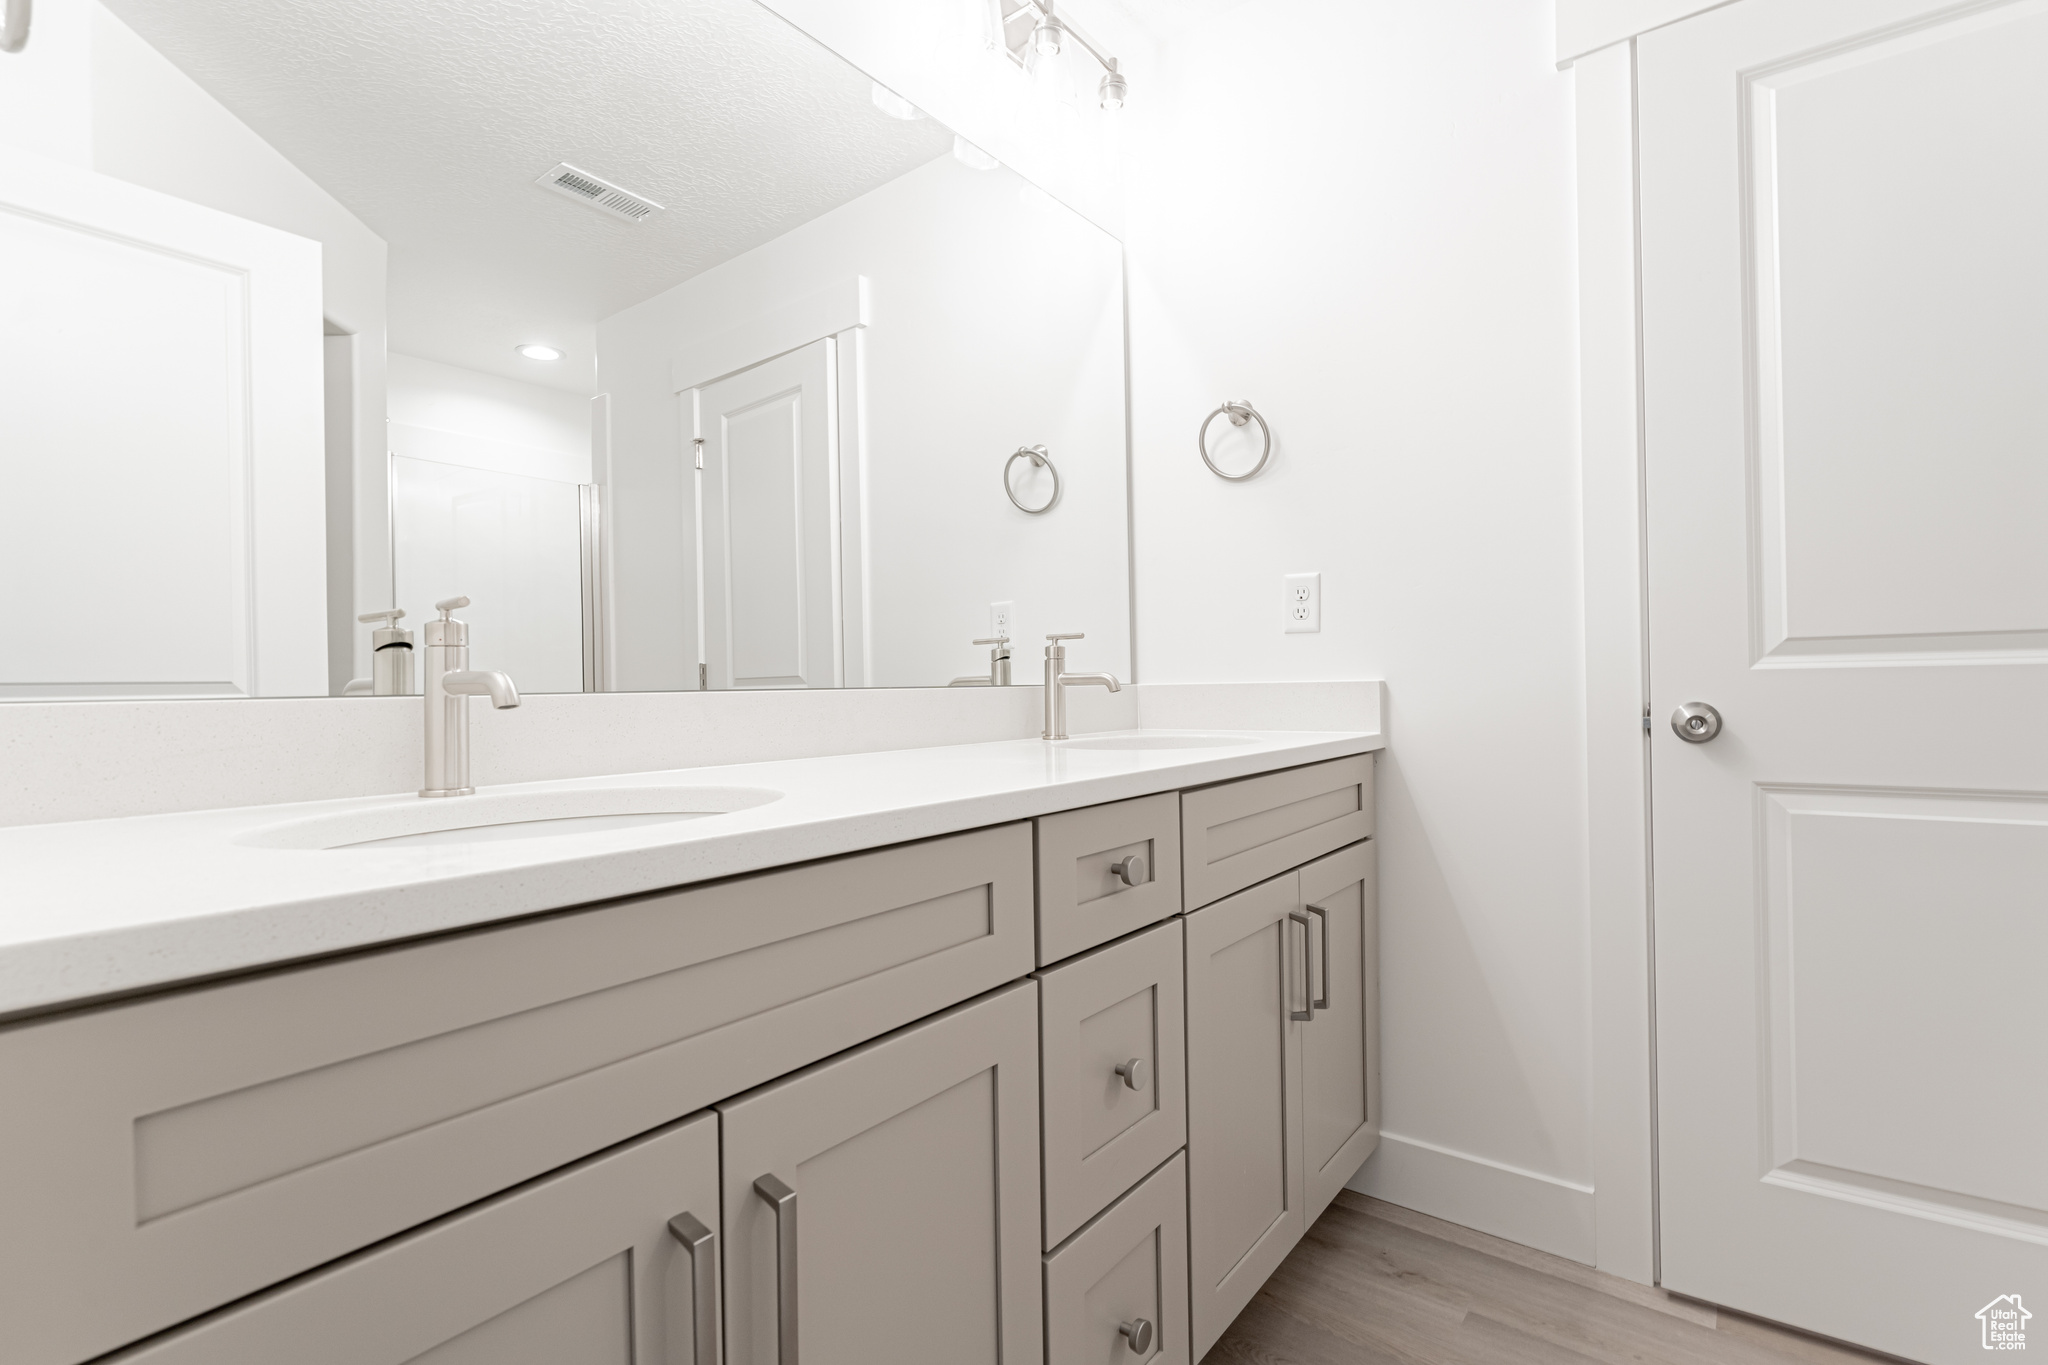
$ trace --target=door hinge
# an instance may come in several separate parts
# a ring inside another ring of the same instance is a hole
[[[1652,721],[1650,708],[1646,703],[1641,717],[1642,727],[1645,734],[1653,733]]]
[[[694,458],[694,468],[700,471],[705,468],[703,450],[705,443],[704,438],[693,438]]]
[[[698,667],[699,691],[708,690],[708,665],[701,661]]]

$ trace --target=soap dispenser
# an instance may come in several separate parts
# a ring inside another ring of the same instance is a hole
[[[345,696],[373,695],[378,696],[412,695],[413,691],[414,633],[398,627],[397,622],[407,614],[402,608],[359,615],[358,620],[363,623],[384,623],[372,631],[372,677],[350,681],[343,692]]]

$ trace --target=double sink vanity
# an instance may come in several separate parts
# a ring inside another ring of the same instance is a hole
[[[0,925],[0,1304],[10,1365],[493,1362],[553,1361],[752,1365],[1197,1362],[1377,1143],[1375,732],[1139,730],[522,784],[446,801],[386,796],[0,829],[12,900]]]

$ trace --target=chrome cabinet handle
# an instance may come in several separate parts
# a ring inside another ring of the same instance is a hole
[[[1722,717],[1716,708],[1705,702],[1689,702],[1677,708],[1671,716],[1671,726],[1678,737],[1690,743],[1706,743],[1715,738],[1722,730]]]
[[[798,1332],[798,1250],[797,1193],[772,1173],[756,1179],[753,1190],[774,1208],[777,1244],[776,1277],[778,1339],[777,1365],[799,1365]]]
[[[1141,1318],[1120,1323],[1119,1332],[1125,1339],[1128,1348],[1132,1353],[1143,1355],[1150,1349],[1154,1336],[1154,1328],[1151,1321]]]
[[[1308,905],[1307,912],[1317,917],[1321,924],[1322,963],[1320,996],[1311,1002],[1311,1009],[1328,1010],[1330,1005],[1329,949],[1330,941],[1328,912],[1326,906]]]
[[[1300,912],[1288,912],[1288,919],[1302,926],[1302,991],[1309,1008],[1303,1010],[1289,1010],[1289,1020],[1307,1022],[1313,1021],[1316,1006],[1309,982],[1311,967],[1311,945],[1312,927],[1307,915]]]
[[[1115,1066],[1114,1071],[1132,1091],[1141,1091],[1146,1087],[1149,1077],[1149,1066],[1142,1058],[1134,1058]]]
[[[1145,858],[1138,855],[1131,855],[1111,864],[1110,871],[1128,887],[1134,887],[1145,883],[1147,879],[1147,866]]]
[[[716,1318],[717,1292],[716,1234],[694,1215],[686,1211],[668,1221],[668,1231],[688,1251],[692,1263],[693,1365],[717,1365],[720,1340]]]

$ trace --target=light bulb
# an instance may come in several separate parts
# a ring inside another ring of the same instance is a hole
[[[1126,80],[1113,66],[1103,78],[1099,87],[1100,105],[1102,109],[1110,111],[1121,109],[1125,103],[1127,92]]]
[[[871,83],[871,99],[874,106],[892,118],[907,121],[916,121],[925,117],[924,113],[908,100],[878,83]]]
[[[563,359],[564,352],[557,348],[540,343],[531,343],[515,347],[518,354],[530,360],[549,362]]]
[[[979,171],[991,170],[1001,164],[999,159],[961,137],[956,135],[953,142],[953,154],[956,159],[966,166]]]
[[[1056,57],[1060,54],[1065,31],[1063,23],[1050,13],[1046,13],[1034,30],[1034,42],[1037,53],[1045,57]]]

